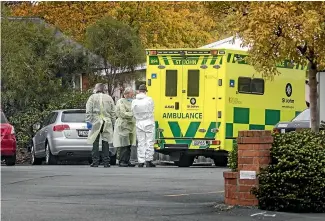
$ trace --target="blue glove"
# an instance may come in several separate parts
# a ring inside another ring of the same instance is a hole
[[[90,129],[88,130],[92,129],[92,124],[89,122],[87,122],[87,129]]]

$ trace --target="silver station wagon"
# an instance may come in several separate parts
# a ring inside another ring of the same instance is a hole
[[[56,164],[60,160],[89,160],[91,163],[91,157],[92,145],[87,143],[88,131],[85,120],[86,114],[86,109],[68,109],[66,110],[57,110],[52,112],[46,117],[42,123],[34,124],[34,130],[38,132],[34,135],[30,149],[31,157],[31,163],[34,165],[40,165],[45,160],[45,164],[52,165]],[[116,165],[116,148],[110,147],[111,165]],[[101,141],[100,143],[100,152],[101,150]]]

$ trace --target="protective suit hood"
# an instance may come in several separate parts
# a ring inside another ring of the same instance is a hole
[[[136,95],[136,99],[140,100],[146,98],[147,96],[147,95],[143,93],[140,93]]]

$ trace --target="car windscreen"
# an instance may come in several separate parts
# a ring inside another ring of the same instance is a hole
[[[310,121],[310,109],[307,109],[305,110],[298,115],[292,120],[293,122],[298,121]]]
[[[8,122],[8,121],[6,117],[2,111],[1,112],[1,124],[9,123]]]
[[[85,111],[65,111],[64,113],[63,111],[61,118],[61,122],[62,122],[79,123],[87,121],[86,120],[86,115]]]

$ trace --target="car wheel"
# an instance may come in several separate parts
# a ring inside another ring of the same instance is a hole
[[[46,155],[45,157],[45,161],[47,165],[55,165],[57,164],[57,160],[56,156],[55,156],[51,153],[50,146],[47,142],[45,150]]]
[[[16,155],[12,155],[14,156],[8,157],[5,159],[5,164],[8,166],[14,166],[16,162]]]
[[[38,158],[35,157],[35,153],[34,144],[32,144],[30,154],[31,154],[30,158],[31,160],[31,164],[34,165],[41,165],[42,163],[42,159]]]

